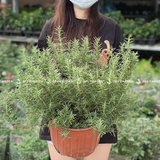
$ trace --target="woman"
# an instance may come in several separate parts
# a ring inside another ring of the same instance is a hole
[[[43,28],[38,41],[38,48],[42,49],[47,48],[47,36],[51,36],[54,44],[56,37],[56,29],[59,25],[63,31],[63,35],[66,41],[70,40],[74,38],[80,39],[84,36],[88,36],[90,38],[90,42],[94,41],[94,37],[100,37],[100,42],[103,50],[106,46],[103,41],[108,40],[113,48],[118,49],[120,44],[123,40],[122,32],[118,24],[113,19],[105,17],[105,16],[99,13],[98,8],[98,0],[57,0],[54,17],[47,21]],[[107,133],[101,138],[99,144],[94,152],[90,155],[84,158],[84,160],[107,160],[109,155],[112,144],[117,142],[117,134],[115,130],[115,135],[110,135],[112,134]],[[40,131],[40,139],[47,140],[48,142],[48,146],[50,154],[51,160],[74,160],[76,159],[60,155],[56,150],[53,145],[50,141],[50,134],[48,128],[43,128],[45,129]]]

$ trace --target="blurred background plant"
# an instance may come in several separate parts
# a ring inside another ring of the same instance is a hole
[[[22,56],[21,57],[24,48],[29,55],[30,53],[30,49],[32,48],[33,44],[25,45],[23,44],[19,45],[14,43],[14,44],[10,42],[6,42],[4,43],[0,43],[0,103],[0,145],[0,159],[4,160],[4,156],[5,157],[9,159],[8,154],[12,160],[20,160],[24,159],[29,160],[27,159],[38,160],[45,160],[49,159],[49,157],[47,147],[47,143],[44,141],[39,140],[38,129],[37,129],[33,131],[27,123],[26,119],[26,115],[28,114],[21,106],[21,104],[15,101],[14,100],[11,104],[11,110],[9,110],[6,114],[5,103],[4,105],[5,99],[9,98],[7,94],[6,96],[6,91],[12,91],[17,85],[18,81],[16,78],[16,72],[19,68],[24,69],[23,61]],[[7,140],[10,139],[10,141]]]
[[[0,15],[1,19],[2,17],[0,24],[0,29],[5,31],[4,32],[3,34],[5,34],[6,31],[20,31],[22,35],[24,31],[41,31],[42,28],[46,20],[51,18],[53,14],[53,9],[51,8],[41,9],[43,8],[38,8],[34,10],[30,10],[30,11],[25,9],[20,11],[20,13],[18,14],[14,13],[11,9],[12,8],[7,8],[6,13],[6,15],[4,19],[1,12]],[[6,33],[10,34],[14,34],[10,32],[8,32]]]
[[[158,151],[157,145],[159,145],[159,140],[160,127],[158,127],[157,123],[154,119],[144,118],[138,117],[140,118],[133,117],[134,112],[131,112],[132,115],[125,120],[124,121],[119,127],[118,133],[119,135],[118,143],[117,144],[113,146],[112,151],[121,155],[125,155],[129,156],[134,157],[135,160],[148,160],[156,155],[159,154],[159,149]]]
[[[10,156],[12,160],[22,160],[22,159],[26,160],[30,159],[31,160],[48,160],[49,158],[49,156],[47,148],[47,144],[46,142],[39,139],[39,132],[38,127],[36,131],[35,129],[33,130],[29,128],[29,126],[25,125],[27,126],[24,128],[19,129],[15,128],[14,130],[15,131],[10,133]]]
[[[134,39],[134,43],[140,43],[148,44],[152,45],[160,41],[160,31],[158,28],[160,24],[160,20],[159,18],[155,18],[151,20],[147,20],[144,18],[138,18],[132,19],[124,18],[124,17],[121,12],[122,11],[113,11],[115,12],[110,12],[105,14],[105,15],[114,19],[118,22],[123,32],[125,38],[126,37],[133,37]]]
[[[112,151],[114,153],[127,156],[131,156],[135,160],[158,160],[160,157],[160,148],[159,150],[160,143],[160,139],[159,135],[160,131],[160,98],[159,100],[160,94],[160,71],[156,69],[159,67],[159,62],[151,63],[151,59],[145,60],[147,59],[142,59],[137,65],[134,71],[133,77],[132,78],[131,91],[136,100],[134,106],[130,111],[130,116],[125,120],[124,120],[122,124],[118,126],[118,134],[119,136],[117,144],[113,146]]]

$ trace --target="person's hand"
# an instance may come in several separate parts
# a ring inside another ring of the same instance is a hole
[[[106,65],[108,62],[108,60],[110,56],[110,42],[107,40],[106,40],[103,42],[107,45],[107,49],[103,49],[98,61],[101,66]]]

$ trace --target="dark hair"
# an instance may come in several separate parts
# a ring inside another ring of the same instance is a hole
[[[100,14],[98,10],[98,2],[97,2],[89,9],[88,18],[89,19],[85,20],[79,24],[78,21],[75,16],[72,2],[69,1],[71,0],[57,0],[56,3],[55,7],[55,11],[52,26],[52,36],[53,40],[56,32],[55,31],[55,30],[59,25],[61,28],[63,32],[64,30],[64,32],[63,36],[67,39],[65,40],[70,40],[74,38],[80,39],[81,38],[84,36],[88,36],[92,41],[96,35],[97,36],[98,36],[99,24]]]

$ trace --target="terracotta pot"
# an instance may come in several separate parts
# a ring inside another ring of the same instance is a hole
[[[51,139],[55,147],[59,153],[65,156],[66,156],[74,158],[78,158],[85,157],[89,155],[94,151],[97,146],[99,142],[100,138],[99,134],[91,128],[81,129],[69,129],[68,131],[68,135],[69,136],[65,137],[60,134],[63,130],[62,128],[56,128],[52,126],[51,128],[50,126],[50,131]]]

